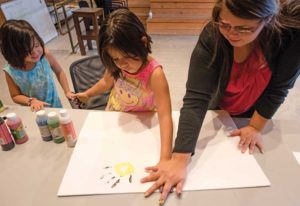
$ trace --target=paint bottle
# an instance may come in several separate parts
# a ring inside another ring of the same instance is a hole
[[[65,139],[67,143],[68,147],[74,147],[76,143],[77,139],[77,138],[73,123],[71,119],[69,114],[68,114],[67,110],[63,109],[59,111],[60,115],[60,123],[64,136]]]
[[[6,125],[4,120],[0,116],[0,143],[3,151],[7,151],[11,150],[15,146],[12,135],[10,133]]]
[[[51,141],[53,139],[50,131],[48,127],[48,121],[47,123],[48,118],[46,113],[45,110],[41,110],[37,112],[36,113],[36,122],[39,128],[41,136],[44,141]]]
[[[2,112],[6,109],[5,108],[1,100],[0,101],[0,112]]]
[[[62,133],[59,122],[59,118],[56,112],[51,112],[48,114],[48,118],[47,123],[52,136],[54,142],[57,143],[61,143],[65,141],[65,140]]]
[[[16,144],[21,144],[25,143],[28,139],[28,135],[27,135],[25,130],[23,126],[23,124],[19,116],[16,115],[16,113],[8,113],[7,116],[7,125],[9,128],[14,138]]]

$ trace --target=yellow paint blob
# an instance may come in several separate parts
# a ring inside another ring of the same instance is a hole
[[[114,168],[116,173],[121,177],[128,175],[132,175],[134,171],[134,169],[133,165],[128,162],[123,162],[125,163],[120,163],[116,164]]]

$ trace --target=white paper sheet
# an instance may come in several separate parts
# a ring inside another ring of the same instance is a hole
[[[293,154],[299,165],[300,165],[300,152],[293,152]]]
[[[146,175],[144,168],[156,164],[159,158],[160,144],[159,127],[157,116],[150,113],[143,116],[125,113],[111,112],[90,112],[82,129],[76,146],[73,152],[71,159],[58,192],[59,196],[102,194],[144,192],[151,184],[141,184],[140,179]],[[184,186],[184,190],[218,189],[248,187],[268,186],[270,183],[252,155],[246,154],[242,154],[237,148],[238,138],[229,138],[225,135],[229,130],[236,127],[227,113],[209,111],[206,116],[196,148],[195,154],[189,167],[188,177]],[[179,116],[179,112],[173,112],[174,129],[177,129]]]

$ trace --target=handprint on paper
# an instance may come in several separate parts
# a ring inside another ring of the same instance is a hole
[[[128,175],[128,182],[131,183],[132,183],[132,176],[134,172],[134,168],[133,165],[128,162],[122,162],[124,163],[119,163],[114,166],[115,167],[109,166],[105,166],[103,169],[106,173],[101,176],[100,178],[104,183],[105,184],[110,184],[111,182],[111,188],[113,188],[118,185],[123,177],[127,177]]]

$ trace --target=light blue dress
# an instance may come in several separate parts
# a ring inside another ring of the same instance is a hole
[[[21,93],[29,97],[33,97],[50,104],[50,107],[61,108],[62,106],[55,84],[51,67],[44,56],[40,61],[36,63],[33,69],[29,71],[19,70],[21,69],[16,69],[12,67],[8,64],[5,65],[4,70],[8,73],[15,83],[20,89]]]

